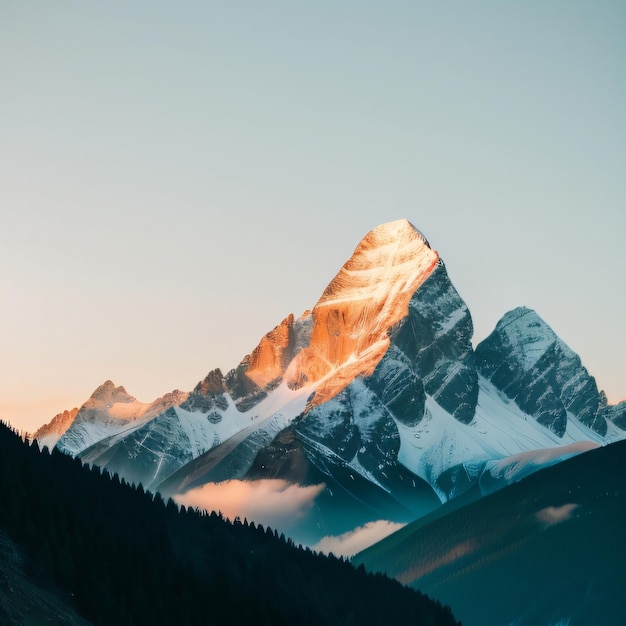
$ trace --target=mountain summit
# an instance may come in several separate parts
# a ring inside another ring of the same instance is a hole
[[[273,383],[282,375],[291,389],[307,385],[315,385],[314,405],[319,405],[333,397],[358,375],[370,376],[390,346],[389,330],[407,315],[410,299],[436,267],[439,257],[430,247],[421,233],[406,220],[398,220],[378,227],[369,232],[359,244],[353,254],[326,288],[310,315],[300,319],[299,325],[302,329],[299,333],[291,316],[264,338],[252,355],[245,374],[261,388]]]
[[[57,442],[59,448],[166,495],[191,497],[207,484],[236,479],[249,481],[267,480],[320,488],[314,505],[293,532],[309,543],[324,534],[345,532],[367,522],[382,519],[406,522],[463,493],[488,493],[539,468],[625,435],[611,419],[623,415],[622,407],[610,407],[577,356],[535,312],[522,307],[506,314],[489,337],[473,350],[471,313],[450,281],[444,263],[425,238],[407,219],[377,226],[366,235],[312,308],[297,318],[291,314],[262,338],[257,347],[227,374],[214,369],[189,393],[175,391],[145,406],[108,381],[83,406]]]
[[[498,386],[507,397],[516,401],[523,410],[560,436],[566,432],[569,412],[574,415],[585,425],[601,435],[607,434],[607,424],[604,408],[605,402],[598,391],[595,380],[583,366],[580,359],[556,334],[536,312],[524,307],[520,307],[507,313],[498,323],[493,333],[476,348],[476,359],[479,371]]]

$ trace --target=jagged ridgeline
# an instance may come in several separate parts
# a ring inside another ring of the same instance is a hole
[[[233,480],[279,480],[302,486],[324,486],[309,515],[287,530],[294,539],[312,545],[327,535],[339,535],[376,520],[406,523],[463,494],[482,496],[548,464],[624,437],[626,402],[611,407],[580,359],[537,313],[522,306],[505,314],[489,337],[472,349],[473,323],[469,309],[457,291],[440,256],[418,230],[405,219],[378,226],[365,235],[314,306],[299,317],[289,314],[230,372],[212,371],[189,392],[173,391],[147,405],[107,380],[80,409],[63,413],[34,434],[39,442],[105,468],[144,488],[180,499],[206,484]]]
[[[31,577],[37,584],[58,589],[88,621],[98,624],[386,624],[390,618],[413,624],[451,625],[456,623],[449,610],[426,597],[382,576],[371,576],[343,561],[298,548],[274,531],[243,522],[229,523],[216,514],[206,515],[183,509],[134,487],[56,451],[40,453],[37,445],[30,446],[4,425],[0,423],[0,491],[4,499],[0,508],[0,528],[29,553]],[[0,619],[4,610],[12,582],[0,580]]]

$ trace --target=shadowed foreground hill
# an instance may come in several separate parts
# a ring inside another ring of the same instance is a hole
[[[436,514],[413,523],[356,556],[352,563],[363,565],[370,571],[384,572],[402,582],[430,594],[449,604],[465,626],[497,626],[501,625],[532,626],[567,624],[571,626],[624,626],[626,617],[626,440],[579,455],[538,472],[477,502],[444,514],[449,507],[443,506]]]
[[[299,549],[273,531],[245,523],[230,524],[217,515],[204,515],[177,507],[120,482],[58,452],[51,455],[25,443],[4,425],[0,425],[0,491],[3,501],[0,510],[0,527],[29,554],[31,580],[63,592],[85,619],[98,624],[383,624],[392,619],[430,626],[456,624],[449,610],[424,596],[382,576],[371,576],[345,562]],[[0,586],[0,605],[6,605],[11,580]]]
[[[80,617],[71,603],[71,597],[41,584],[37,584],[29,570],[29,561],[21,548],[9,538],[4,530],[0,527],[0,624],[62,624],[66,626],[89,626],[89,622]]]

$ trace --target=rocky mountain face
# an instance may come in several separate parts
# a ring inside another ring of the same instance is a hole
[[[77,406],[70,410],[66,410],[58,414],[48,423],[39,428],[33,435],[33,439],[37,439],[41,448],[45,447],[52,449],[60,438],[74,422],[79,410]]]
[[[80,407],[58,414],[53,420],[36,431],[33,436],[42,446],[55,447],[71,455],[76,455],[94,443],[114,433],[125,432],[137,425],[159,415],[172,405],[182,403],[189,394],[175,390],[150,403],[142,403],[126,392],[123,386],[116,387],[112,381],[108,380],[96,389],[87,401]]]
[[[475,356],[477,369],[510,399],[514,400],[523,411],[560,436],[564,434],[567,426],[568,412],[573,415],[582,423],[601,435],[606,435],[607,427],[602,399],[594,379],[583,366],[580,359],[535,312],[523,306],[507,313],[498,323],[493,333],[477,346]]]
[[[468,309],[450,282],[443,264],[439,262],[408,303],[407,314],[388,330],[389,346],[373,371],[359,374],[341,391],[321,404],[311,404],[303,417],[290,426],[291,457],[298,450],[300,469],[312,464],[321,476],[348,477],[339,484],[343,490],[354,489],[355,477],[364,478],[382,492],[392,494],[397,506],[402,507],[409,518],[429,507],[430,499],[417,485],[425,476],[420,477],[398,462],[401,443],[399,428],[416,429],[424,420],[427,413],[426,400],[429,394],[462,424],[472,420],[478,396],[478,376],[472,365],[472,350],[471,345],[472,323]],[[285,462],[284,436],[275,440],[260,456],[252,469],[254,478],[276,478],[293,479],[294,466]],[[327,471],[330,466],[340,466],[343,472]],[[299,479],[304,480],[312,473],[309,467]]]
[[[311,386],[315,394],[311,401],[312,406],[321,405],[341,391],[357,376],[371,374],[390,346],[390,330],[406,316],[412,296],[437,267],[438,257],[421,234],[404,219],[375,228],[363,238],[350,258],[327,287],[310,314],[306,313],[297,320],[291,315],[264,337],[241,368],[247,378],[266,393],[283,380],[293,390]]]
[[[491,335],[472,350],[472,316],[450,280],[442,260],[421,233],[404,219],[380,226],[368,233],[313,307],[298,318],[290,315],[260,340],[259,345],[230,373],[213,370],[189,393],[175,391],[150,404],[142,404],[108,381],[83,405],[57,443],[57,447],[172,497],[218,481],[278,479],[301,485],[325,485],[307,522],[320,532],[342,532],[374,519],[407,521],[460,494],[473,490],[491,491],[538,468],[622,436],[626,410],[621,405],[609,406],[578,357],[535,312],[522,307],[506,314]],[[43,443],[44,429],[35,435]]]
[[[600,391],[600,406],[601,404],[600,413],[607,421],[607,423],[613,423],[622,430],[626,430],[626,401],[623,401],[615,405],[608,405],[607,403],[605,394]]]
[[[478,394],[478,377],[473,364],[471,340],[473,327],[469,310],[454,288],[441,261],[437,268],[410,302],[409,314],[398,327],[394,343],[414,366],[415,375],[423,382],[425,392],[431,396],[449,413],[464,424],[470,423],[474,415]]]

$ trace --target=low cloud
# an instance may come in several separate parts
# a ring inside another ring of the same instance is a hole
[[[224,516],[232,520],[238,516],[255,522],[274,527],[286,528],[307,516],[313,506],[315,498],[324,490],[325,484],[302,486],[282,480],[270,480],[248,481],[232,480],[219,483],[209,483],[185,493],[174,496],[174,500],[183,506],[204,509],[208,511],[221,511]]]
[[[573,513],[580,506],[577,504],[571,503],[556,507],[553,506],[547,507],[539,511],[535,514],[536,518],[547,526],[549,526],[566,521],[571,518]]]
[[[314,550],[319,551],[327,554],[331,552],[336,556],[341,556],[350,557],[370,546],[403,527],[405,524],[390,522],[392,521],[381,520],[373,522],[370,522],[353,530],[337,536],[328,536],[324,537],[315,545],[310,547]]]

